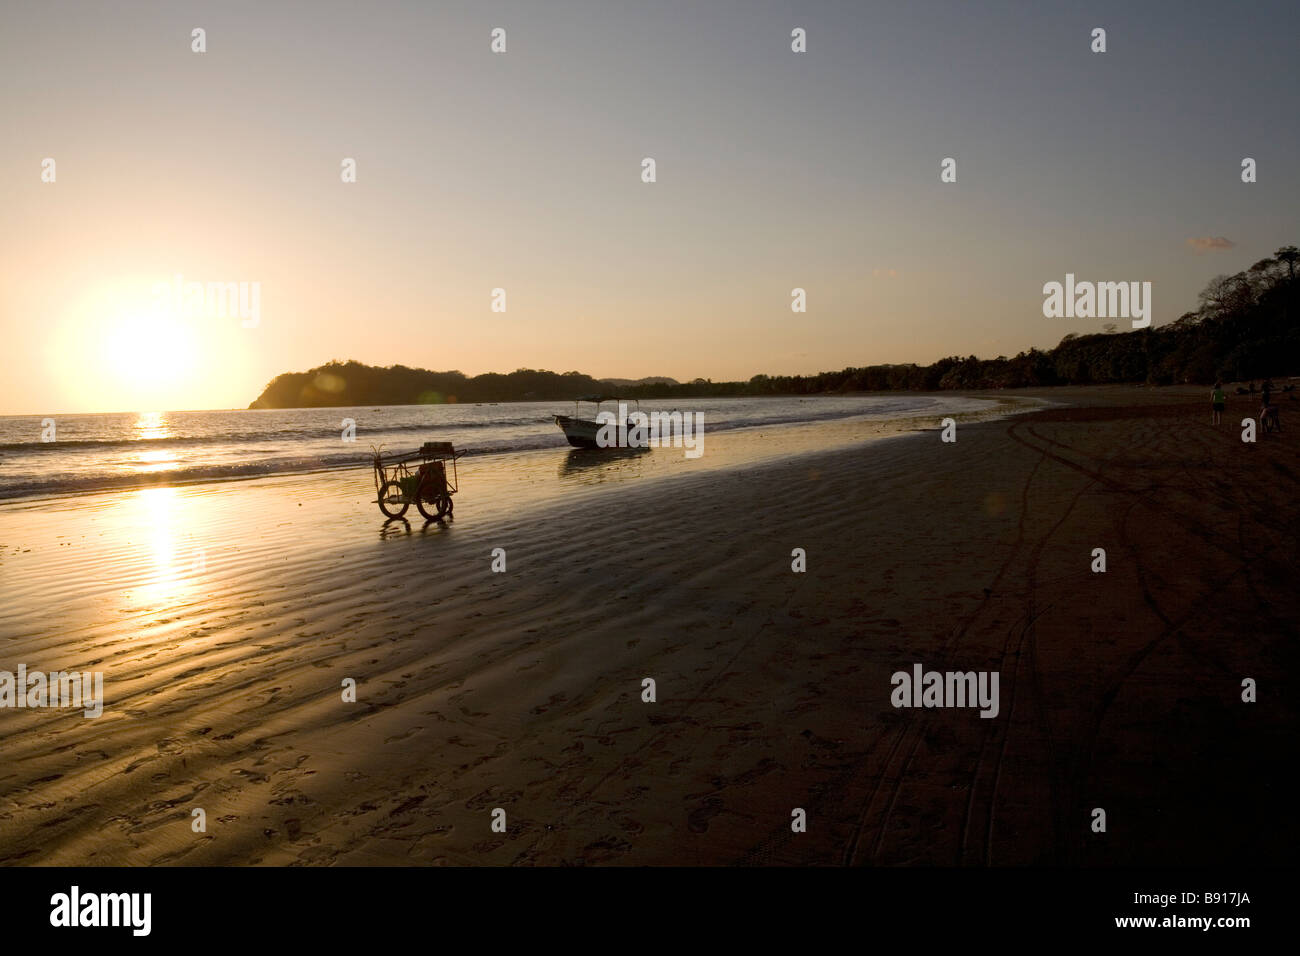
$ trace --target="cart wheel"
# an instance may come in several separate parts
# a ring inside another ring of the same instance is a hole
[[[405,498],[400,485],[397,481],[387,481],[381,488],[379,494],[379,508],[385,515],[391,518],[397,518],[403,516],[409,507],[409,502]]]
[[[449,495],[441,494],[427,502],[422,499],[417,499],[417,507],[422,515],[429,520],[439,520],[451,511],[451,500]]]

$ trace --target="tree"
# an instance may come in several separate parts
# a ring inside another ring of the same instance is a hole
[[[1293,282],[1295,277],[1294,273],[1296,260],[1300,257],[1300,252],[1295,245],[1281,247],[1275,254],[1276,260],[1286,263],[1288,270],[1288,280]]]
[[[1210,280],[1206,287],[1198,296],[1202,304],[1202,311],[1212,317],[1220,319],[1248,308],[1252,303],[1253,291],[1243,272],[1231,276],[1220,275]]]

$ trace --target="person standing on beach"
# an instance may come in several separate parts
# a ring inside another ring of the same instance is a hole
[[[1261,389],[1262,395],[1262,404],[1265,409],[1271,404],[1270,400],[1273,387],[1271,379],[1266,379],[1263,384]]]
[[[1223,390],[1221,382],[1216,381],[1212,393],[1212,424],[1217,425],[1221,424],[1221,415],[1225,408],[1226,400],[1226,396]]]

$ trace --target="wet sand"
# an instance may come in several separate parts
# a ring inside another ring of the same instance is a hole
[[[113,494],[0,507],[0,669],[102,669],[107,701],[97,720],[69,710],[0,710],[0,864],[720,864],[913,865],[1285,863],[1297,834],[1285,788],[1297,709],[1286,678],[1296,670],[1299,466],[1294,429],[1242,444],[1238,401],[1215,429],[1201,389],[1097,389],[1030,393],[1072,404],[1006,420],[960,423],[955,445],[930,432],[882,440],[844,431],[833,449],[786,458],[738,456],[726,464],[636,481],[560,452],[545,468],[576,477],[566,501],[512,503],[500,482],[464,474],[454,522],[382,525],[364,472]],[[927,669],[1000,672],[1000,715],[988,721],[972,709],[894,709],[890,674],[919,662]],[[807,549],[807,573],[791,572],[791,549]],[[1244,677],[1258,681],[1258,703],[1240,701]],[[807,811],[807,833],[791,833],[792,809]],[[1090,831],[1094,807],[1106,809],[1107,832]],[[493,548],[506,549],[507,572],[491,572]],[[357,703],[342,702],[343,679],[357,681]],[[1105,574],[1090,571],[1096,547],[1108,554]],[[645,677],[656,680],[657,702],[641,702]],[[192,809],[206,811],[206,833],[192,832]],[[493,809],[506,811],[506,833],[492,832]]]

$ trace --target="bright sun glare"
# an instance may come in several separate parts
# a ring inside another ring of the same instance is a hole
[[[185,378],[192,369],[195,355],[193,331],[184,320],[174,318],[162,313],[152,314],[144,313],[124,317],[105,324],[102,355],[121,384],[137,387],[166,386]]]
[[[50,354],[52,369],[64,382],[71,403],[105,411],[195,407],[195,388],[201,363],[212,364],[224,350],[213,341],[200,322],[179,312],[167,301],[152,294],[150,284],[140,279],[123,279],[92,289],[62,321]]]

